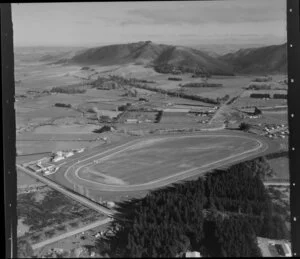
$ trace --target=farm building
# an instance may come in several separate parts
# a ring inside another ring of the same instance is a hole
[[[69,157],[73,156],[75,154],[72,152],[67,152],[65,155],[66,158]]]
[[[140,122],[136,119],[126,119],[125,123],[134,124],[132,123],[137,123]]]
[[[290,242],[283,240],[275,240],[259,237],[258,238],[258,245],[262,253],[262,256],[265,257],[291,257],[292,255],[291,250],[291,246]]]
[[[113,208],[115,205],[115,203],[111,201],[109,201],[105,204],[110,208]]]
[[[27,166],[29,167],[28,168],[32,170],[34,172],[41,172],[42,171],[42,167],[37,164],[31,164]]]
[[[187,251],[189,252],[184,253],[183,256],[183,257],[190,258],[197,258],[201,257],[201,256],[200,252],[195,251],[191,252]]]
[[[56,154],[58,156],[63,156],[63,152],[61,151],[57,151]]]
[[[62,156],[55,156],[52,161],[55,162],[57,162],[62,160],[65,158]]]
[[[63,160],[64,159],[63,152],[61,151],[57,151],[55,154],[54,158],[52,160],[53,162],[57,162]]]

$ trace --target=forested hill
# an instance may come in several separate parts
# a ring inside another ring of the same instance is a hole
[[[153,191],[144,198],[118,203],[118,218],[123,220],[115,220],[112,224],[115,228],[115,235],[100,240],[96,245],[103,256],[107,255],[111,257],[175,257],[186,251],[200,251],[202,256],[231,257],[250,257],[261,256],[257,241],[257,236],[278,239],[288,238],[289,234],[281,217],[275,210],[262,181],[265,173],[270,169],[265,159],[260,158],[235,165],[225,170],[219,170],[195,181],[189,181]]]
[[[221,56],[219,59],[229,64],[234,67],[234,72],[239,73],[251,74],[266,73],[287,73],[287,43],[280,45],[275,45],[263,47],[256,48],[240,49],[239,51]]]

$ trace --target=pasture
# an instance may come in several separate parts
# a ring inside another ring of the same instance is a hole
[[[281,157],[279,158],[267,160],[270,165],[275,175],[276,180],[277,179],[280,179],[289,180],[289,159],[286,157]]]

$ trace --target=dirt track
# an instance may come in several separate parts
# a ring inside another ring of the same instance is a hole
[[[138,184],[121,185],[105,184],[106,183],[92,181],[84,178],[79,175],[80,170],[94,163],[96,159],[98,163],[109,159],[113,159],[115,155],[122,153],[135,147],[135,145],[140,145],[139,141],[131,141],[122,145],[114,147],[103,152],[94,154],[86,157],[78,162],[73,163],[68,165],[64,174],[65,179],[75,187],[77,185],[77,191],[80,189],[83,195],[88,190],[111,191],[135,191],[152,189],[164,186],[174,182],[188,178],[196,175],[200,175],[208,171],[252,157],[264,154],[265,152],[269,150],[269,143],[263,139],[247,134],[234,134],[226,133],[210,134],[206,133],[204,134],[195,135],[201,137],[210,136],[222,136],[225,138],[231,138],[250,139],[256,143],[255,147],[244,151],[238,154],[228,156],[200,166],[191,168],[187,170],[181,171],[174,174],[147,182]],[[164,138],[170,138],[168,135]],[[183,136],[187,138],[192,136]]]

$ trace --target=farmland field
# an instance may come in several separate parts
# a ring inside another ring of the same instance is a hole
[[[275,176],[275,178],[279,179],[283,179],[288,180],[289,178],[289,160],[287,157],[284,157],[280,158],[272,159],[268,161],[270,165],[274,172]]]
[[[286,122],[287,122],[288,118],[288,115],[287,110],[285,111],[273,111],[275,112],[269,111],[263,111],[263,113],[264,117],[265,117],[279,121]]]
[[[269,99],[267,100],[255,98],[245,97],[243,97],[236,100],[233,105],[235,107],[243,107],[252,106],[250,107],[257,106],[258,108],[261,107],[271,107],[278,106],[287,105],[287,100],[285,99]]]

